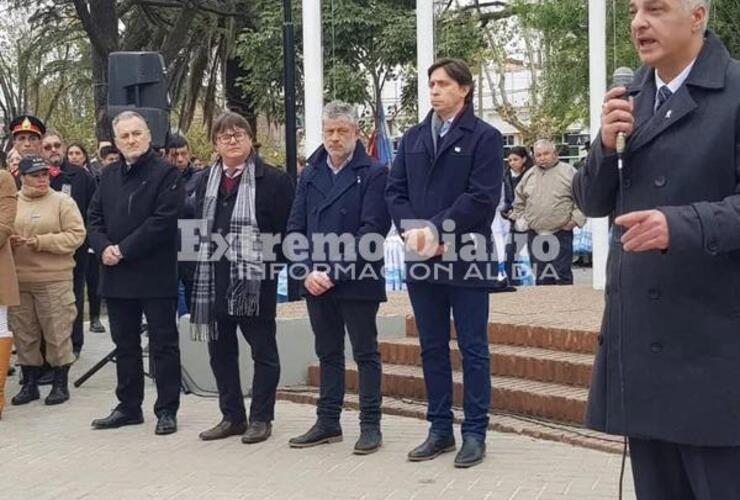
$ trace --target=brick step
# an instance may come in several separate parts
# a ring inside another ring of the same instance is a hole
[[[491,375],[519,378],[587,388],[590,384],[593,361],[593,355],[518,346],[490,344],[491,359]],[[379,347],[384,363],[399,365],[421,366],[421,350],[418,337],[406,337],[380,342]],[[452,367],[456,370],[462,370],[461,354],[456,341],[450,341]]]
[[[497,376],[492,378],[493,391],[493,409],[580,425],[584,419],[588,391],[582,388],[550,383],[533,381],[508,377]],[[383,393],[393,397],[405,397],[420,400],[425,400],[425,388],[422,369],[416,366],[385,364],[383,368]],[[462,405],[462,372],[453,370],[453,404]],[[348,390],[357,392],[359,385],[357,366],[348,364],[346,372],[346,383]],[[310,385],[318,386],[320,381],[320,371],[318,365],[309,366],[308,381]]]
[[[598,331],[578,330],[530,325],[513,324],[493,322],[488,323],[488,337],[490,343],[516,346],[529,347],[588,354],[595,354],[598,343]],[[418,328],[414,317],[410,315],[406,317],[406,335],[412,337],[418,337]],[[455,326],[451,324],[452,337],[456,339]]]

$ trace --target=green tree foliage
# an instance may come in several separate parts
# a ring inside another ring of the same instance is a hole
[[[324,55],[324,76],[326,96],[331,99],[341,99],[352,103],[365,105],[375,112],[384,85],[392,79],[402,75],[415,96],[416,82],[416,31],[415,2],[392,0],[326,0],[322,3]],[[250,76],[241,81],[242,88],[259,110],[272,120],[281,120],[283,115],[282,32],[282,11],[272,0],[257,0],[255,28],[244,31],[237,51]],[[439,19],[437,55],[460,57],[469,60],[474,59],[482,47],[483,39],[474,17],[469,12],[450,12]],[[296,4],[294,14],[297,43],[296,48],[298,64],[297,84],[298,106],[302,107],[303,81],[302,74],[301,11]],[[403,100],[406,113],[414,112],[416,104],[411,92],[404,92],[409,98]]]

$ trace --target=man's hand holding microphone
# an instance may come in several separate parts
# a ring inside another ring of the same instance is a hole
[[[670,240],[668,223],[664,213],[658,210],[645,210],[632,212],[618,216],[614,223],[627,229],[621,238],[624,251],[631,252],[638,252],[668,249]],[[634,102],[632,98],[625,99],[628,90],[623,86],[619,86],[612,89],[606,94],[602,110],[601,141],[605,154],[622,153],[620,142],[627,139],[633,132],[635,124],[634,114]]]

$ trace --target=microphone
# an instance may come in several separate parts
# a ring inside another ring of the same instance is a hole
[[[633,70],[627,67],[620,67],[615,70],[613,76],[613,81],[614,87],[629,87],[634,78],[634,74]],[[626,135],[620,131],[617,137],[616,149],[619,156],[621,158],[625,150],[626,144]],[[626,92],[623,100],[628,100],[628,95]]]

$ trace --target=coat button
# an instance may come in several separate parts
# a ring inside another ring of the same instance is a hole
[[[627,178],[623,180],[623,186],[625,189],[629,189],[631,186],[631,179]]]
[[[657,343],[652,343],[650,346],[650,351],[653,353],[660,353],[663,349],[663,348],[662,344],[655,342]]]
[[[657,177],[656,177],[654,181],[654,185],[659,188],[663,187],[667,184],[667,180],[665,176],[661,175]]]
[[[716,241],[714,240],[710,240],[707,244],[707,249],[710,253],[714,255],[718,252],[718,246]]]
[[[652,288],[648,290],[648,297],[651,299],[656,300],[660,298],[660,292],[658,289]]]
[[[341,208],[340,210],[340,214],[342,215],[346,215],[348,212],[349,211],[345,208]]]
[[[227,201],[223,201],[222,204],[223,207],[228,207],[228,203]]]

